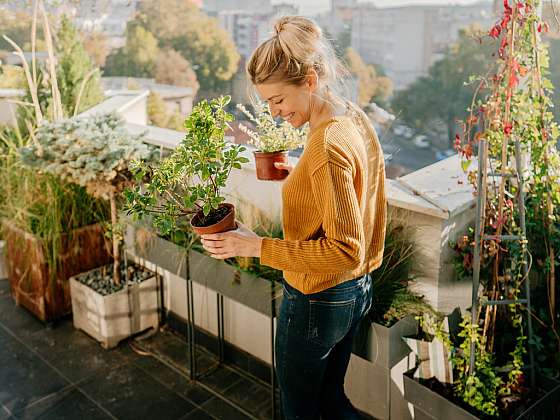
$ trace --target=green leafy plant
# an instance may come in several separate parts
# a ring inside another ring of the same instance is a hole
[[[131,136],[126,130],[120,117],[114,114],[104,114],[85,119],[68,119],[53,123],[44,123],[38,130],[34,142],[21,150],[22,159],[25,164],[56,176],[65,181],[82,186],[94,197],[108,200],[110,204],[111,222],[109,231],[113,244],[113,282],[120,285],[120,247],[122,239],[122,228],[118,222],[118,199],[123,189],[132,184],[132,175],[128,168],[131,160],[149,159],[152,155],[152,151],[142,140],[142,136]]]
[[[156,166],[140,161],[136,162],[132,168],[139,185],[124,192],[127,213],[141,219],[148,214],[153,215],[152,222],[162,235],[168,235],[180,228],[188,226],[187,217],[200,211],[202,216],[201,225],[205,226],[214,223],[223,217],[225,198],[222,191],[233,168],[240,168],[242,164],[249,160],[241,155],[245,148],[225,141],[225,132],[233,118],[225,109],[230,100],[230,96],[223,96],[209,101],[203,100],[197,104],[185,122],[186,135],[179,146]]]
[[[372,298],[372,306],[368,314],[370,320],[388,326],[408,315],[416,315],[433,309],[426,303],[422,297],[415,294],[408,289],[409,282],[413,279],[411,271],[414,259],[414,247],[408,236],[407,228],[400,224],[391,221],[386,230],[385,242],[383,259],[380,267],[372,273],[372,285],[374,292]]]
[[[237,108],[243,112],[256,126],[256,131],[252,130],[243,124],[239,124],[239,129],[249,135],[251,143],[261,152],[272,152],[287,151],[299,148],[304,146],[307,135],[307,130],[294,128],[287,120],[279,124],[275,121],[271,113],[269,105],[257,100],[253,105],[255,112],[255,116],[241,104],[237,104]]]

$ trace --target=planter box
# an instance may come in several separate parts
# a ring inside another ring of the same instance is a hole
[[[8,276],[8,272],[6,262],[6,245],[5,241],[1,240],[0,241],[0,279],[6,279]]]
[[[99,266],[106,264],[110,261],[110,256],[105,245],[106,241],[100,225],[91,225],[72,231],[70,241],[67,234],[61,237],[61,248],[58,253],[56,274],[51,278],[44,248],[41,240],[35,236],[18,228],[11,226],[5,220],[3,227],[7,251],[6,256],[11,292],[17,304],[23,306],[44,322],[50,322],[72,312],[69,283],[68,279],[72,276]]]
[[[70,286],[72,298],[73,314],[73,321],[75,328],[80,329],[100,342],[103,347],[107,349],[113,348],[122,340],[130,336],[150,328],[157,328],[159,321],[158,312],[157,279],[155,275],[143,281],[129,286],[113,294],[104,296],[78,281],[75,277],[70,278]]]
[[[272,316],[272,306],[269,300],[274,299],[278,312],[282,288],[280,283],[276,283],[274,289],[271,288],[271,281],[244,272],[226,263],[193,250],[188,251],[184,248],[162,238],[143,228],[129,226],[126,239],[128,250],[140,259],[153,264],[183,279],[187,279],[187,265],[190,271],[190,279],[195,282],[237,302],[249,307],[267,316]],[[188,255],[188,265],[186,259]]]
[[[366,321],[362,323],[354,341],[353,353],[346,382],[346,392],[353,403],[361,410],[379,419],[394,419],[405,420],[411,418],[408,408],[408,404],[404,398],[403,391],[402,376],[410,367],[414,365],[414,361],[410,362],[407,356],[412,352],[401,338],[404,336],[417,333],[418,325],[413,316],[407,316],[390,327]]]
[[[414,406],[414,418],[421,420],[478,420],[479,418],[423,385],[412,377],[412,370],[403,375],[404,379],[405,399]],[[523,413],[515,418],[515,420],[537,420],[558,418],[556,416],[560,409],[560,384],[545,377],[538,378],[541,383],[540,385],[547,390],[546,394],[539,399]]]
[[[416,320],[411,316],[407,316],[390,327],[386,327],[380,324],[373,322],[368,322],[364,320],[354,341],[353,353],[371,362],[387,369],[390,369],[408,355],[411,351],[403,341],[402,337],[413,335],[417,334],[418,324]]]

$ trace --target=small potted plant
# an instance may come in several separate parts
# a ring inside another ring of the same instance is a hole
[[[257,131],[253,131],[243,124],[239,124],[239,129],[249,135],[250,141],[257,149],[253,153],[255,158],[257,178],[261,180],[281,180],[287,177],[288,171],[284,169],[278,169],[274,164],[277,162],[286,164],[288,161],[288,151],[304,146],[307,134],[305,129],[295,129],[289,122],[285,121],[279,124],[275,121],[270,111],[270,107],[263,102],[257,101],[253,106],[255,110],[256,114],[254,115],[241,104],[236,105],[256,126]]]
[[[125,191],[126,209],[128,214],[141,218],[149,213],[153,215],[152,223],[164,237],[173,232],[180,226],[188,226],[185,219],[190,219],[190,227],[199,234],[223,232],[236,229],[234,204],[225,203],[225,199],[221,193],[233,168],[241,168],[241,164],[249,161],[241,155],[245,147],[225,142],[225,132],[234,117],[224,109],[231,99],[228,95],[209,101],[203,100],[196,105],[184,124],[187,133],[181,144],[155,167],[146,162],[136,162],[132,170],[140,184]]]
[[[114,114],[102,114],[87,119],[83,118],[64,119],[54,123],[44,123],[38,130],[33,144],[20,150],[25,163],[58,177],[64,181],[74,183],[84,187],[92,197],[109,200],[110,206],[111,222],[107,224],[107,236],[111,238],[113,263],[86,272],[70,278],[70,289],[75,326],[97,339],[106,348],[113,347],[122,339],[158,324],[157,289],[155,276],[149,271],[133,265],[122,264],[122,228],[118,218],[119,199],[124,188],[131,185],[133,177],[128,168],[130,161],[148,159],[153,156],[153,152],[142,140],[142,136],[131,136],[125,129],[120,118]]]

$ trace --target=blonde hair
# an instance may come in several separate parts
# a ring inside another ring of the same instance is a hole
[[[349,73],[343,64],[338,60],[331,44],[324,36],[319,26],[310,19],[299,16],[284,16],[275,22],[273,36],[259,45],[250,58],[246,67],[247,74],[253,85],[265,83],[283,82],[289,84],[300,85],[305,82],[307,76],[313,69],[317,74],[319,79],[330,90],[342,96],[342,85],[339,80]]]

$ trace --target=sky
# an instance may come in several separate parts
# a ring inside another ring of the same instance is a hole
[[[424,5],[429,4],[433,5],[452,4],[471,4],[481,1],[479,0],[372,0],[373,3],[380,7],[392,7],[406,5]],[[301,14],[313,14],[322,12],[326,10],[330,7],[330,0],[272,0],[272,4],[279,3],[292,3],[297,5]],[[362,0],[357,2],[367,2]]]

